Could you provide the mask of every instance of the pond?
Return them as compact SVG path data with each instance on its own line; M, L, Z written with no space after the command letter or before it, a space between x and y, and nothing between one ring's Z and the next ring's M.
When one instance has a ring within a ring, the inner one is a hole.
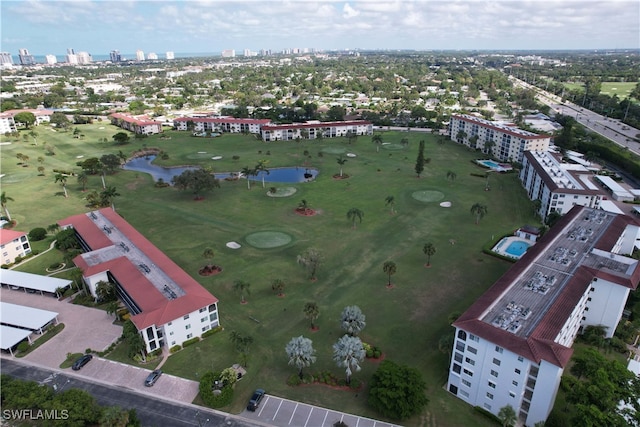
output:
M312 181L318 175L319 171L313 168L293 167L279 168L269 169L268 173L264 172L260 172L255 176L251 176L249 180L262 182L264 176L264 182L275 183L295 183ZM169 168L156 165L152 163L156 156L151 154L151 156L134 158L126 163L123 167L126 170L142 172L150 174L156 182L161 178L164 182L171 183L173 177L181 174L187 170L194 170L199 168L193 166L179 167L173 167ZM218 173L214 172L215 177L219 179L224 179L232 176L231 172Z

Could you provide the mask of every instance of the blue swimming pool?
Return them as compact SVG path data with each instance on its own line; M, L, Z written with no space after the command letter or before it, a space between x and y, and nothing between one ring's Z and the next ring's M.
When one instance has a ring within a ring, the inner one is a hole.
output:
M509 244L509 245L505 250L506 253L512 256L519 258L527 251L530 246L528 243L521 241L514 241Z
M483 166L491 169L498 172L504 172L512 170L512 166L506 163L499 163L495 161L491 160L476 160L476 163Z
M314 168L292 167L281 168L269 169L269 173L261 172L255 176L250 176L250 180L262 182L264 176L264 182L275 183L296 183L313 181L320 171ZM127 162L123 168L129 170L147 173L151 175L156 182L161 178L164 182L171 183L173 177L182 174L185 170L198 169L191 166L183 167L175 167L169 168L156 165L152 163L156 156L150 156L135 158ZM214 172L215 177L219 179L225 179L233 174L229 172L218 173Z

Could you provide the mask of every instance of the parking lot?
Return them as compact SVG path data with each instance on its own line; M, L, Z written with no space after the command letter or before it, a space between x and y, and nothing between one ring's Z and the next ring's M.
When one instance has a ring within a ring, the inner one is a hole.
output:
M395 425L384 422L343 413L286 399L269 395L265 395L260 406L255 412L243 411L240 415L245 418L261 422L268 425L275 426L316 427L331 427L337 422L341 421L351 427L394 427Z

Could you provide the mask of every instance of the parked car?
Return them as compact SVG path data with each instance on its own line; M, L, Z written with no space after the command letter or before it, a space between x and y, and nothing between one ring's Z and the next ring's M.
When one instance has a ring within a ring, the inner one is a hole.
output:
M252 396L248 404L247 409L248 410L253 412L257 409L259 405L265 394L265 391L262 389L257 389Z
M79 358L73 363L72 368L74 370L79 370L90 361L92 360L93 356L90 354L85 354Z
M146 379L144 383L146 387L152 387L162 374L162 370L155 370L149 374Z

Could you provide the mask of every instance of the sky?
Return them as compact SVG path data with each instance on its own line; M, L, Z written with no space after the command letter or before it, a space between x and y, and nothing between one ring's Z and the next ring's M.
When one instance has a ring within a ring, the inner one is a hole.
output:
M219 52L225 49L235 49L238 56L244 49L281 51L286 48L313 48L321 50L356 49L475 50L640 49L640 1L636 0L496 0L286 0L186 0L182 1L118 0L1 0L0 5L0 50L15 55L24 47L33 55L53 54L65 55L67 47L101 56L115 49L125 54L139 50L156 53L162 57L167 50L178 53Z

